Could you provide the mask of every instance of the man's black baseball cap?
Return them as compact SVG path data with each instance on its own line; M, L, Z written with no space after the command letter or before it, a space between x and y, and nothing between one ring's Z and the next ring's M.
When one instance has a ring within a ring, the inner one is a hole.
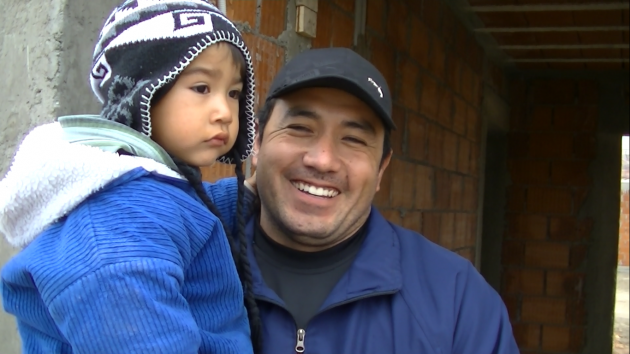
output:
M321 49L313 49L302 52L289 61L277 74L270 87L267 101L287 94L300 89L317 87L334 88L348 92L366 103L382 120L386 127L392 130L396 128L392 118L392 104L391 93L384 77L375 66L352 50L345 48L325 48Z

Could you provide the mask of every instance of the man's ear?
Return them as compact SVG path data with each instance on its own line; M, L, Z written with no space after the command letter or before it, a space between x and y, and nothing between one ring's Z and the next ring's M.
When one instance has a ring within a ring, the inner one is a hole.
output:
M254 143L253 148L251 162L254 167L257 167L257 157L260 145L260 134L258 130L258 120L256 120L256 135L254 139Z
M393 148L382 161L379 169L376 190L377 193L380 190L380 186L383 175L391 160L393 153Z

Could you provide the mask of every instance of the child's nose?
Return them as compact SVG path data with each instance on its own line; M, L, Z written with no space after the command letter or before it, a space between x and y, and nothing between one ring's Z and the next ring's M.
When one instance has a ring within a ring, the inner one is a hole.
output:
M211 123L216 124L230 124L232 121L232 110L228 102L229 98L221 97L216 97L213 103L213 107L212 112L210 118Z

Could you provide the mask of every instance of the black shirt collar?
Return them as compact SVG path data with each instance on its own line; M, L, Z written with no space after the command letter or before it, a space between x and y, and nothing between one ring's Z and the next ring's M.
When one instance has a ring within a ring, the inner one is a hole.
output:
M339 244L325 250L314 252L307 252L295 250L282 245L271 239L265 232L260 225L260 219L257 215L256 220L254 239L255 246L265 255L279 265L286 267L315 270L333 267L349 259L353 259L360 249L367 234L367 222L353 235Z

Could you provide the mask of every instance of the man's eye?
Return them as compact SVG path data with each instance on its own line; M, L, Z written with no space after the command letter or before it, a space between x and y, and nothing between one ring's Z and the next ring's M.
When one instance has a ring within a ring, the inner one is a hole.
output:
M291 125L286 128L296 131L303 132L309 132L311 131L308 127L299 125Z
M237 100L240 99L242 92L241 90L231 90L229 93L229 97Z
M197 93L201 94L205 94L209 93L209 87L206 85L200 85L190 88Z
M362 140L355 137L345 137L344 140L355 144L366 145L365 141Z

